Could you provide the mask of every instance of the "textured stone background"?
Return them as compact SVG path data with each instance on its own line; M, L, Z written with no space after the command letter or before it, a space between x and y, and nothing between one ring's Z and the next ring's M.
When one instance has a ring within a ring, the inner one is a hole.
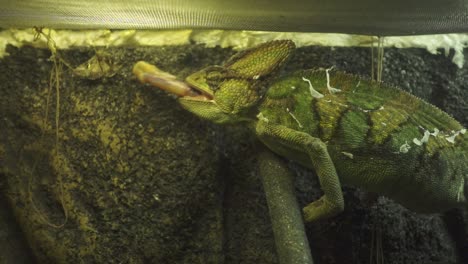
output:
M59 144L56 152L54 123L56 93L52 90L47 125L43 124L51 65L49 50L8 47L10 55L0 60L0 97L2 101L0 116L0 189L5 201L1 203L0 238L11 250L6 250L0 263L156 263L277 263L268 211L260 180L256 171L256 141L243 128L215 126L190 115L180 108L172 97L162 92L140 84L131 76L131 67L137 60L146 60L182 78L199 68L212 64L219 64L234 52L228 49L208 48L198 45L189 46L106 49L122 67L115 76L96 80L88 80L74 76L65 66L61 79ZM378 263L382 259L387 263L466 263L468 248L460 212L428 216L415 214L382 197L376 199L357 189L345 188L346 209L344 213L328 221L306 225L315 261L319 263ZM467 127L468 121L468 68L458 69L445 55L432 55L420 49L386 49L383 80L387 83L401 87L447 111ZM370 49L360 48L303 47L298 50L284 71L305 68L330 67L365 76L370 73ZM290 167L297 173L296 187L301 204L306 204L320 195L316 178L312 172L290 162ZM69 66L76 67L94 55L94 49L60 51ZM17 257L24 253L28 254L23 260Z

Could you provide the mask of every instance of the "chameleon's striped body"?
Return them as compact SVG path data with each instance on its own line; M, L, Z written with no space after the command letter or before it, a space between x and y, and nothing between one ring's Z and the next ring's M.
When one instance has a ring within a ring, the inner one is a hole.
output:
M328 90L325 70L297 72L282 78L271 85L259 109L261 113L259 117L270 124L276 124L307 133L325 142L342 183L356 186L388 196L409 208L421 212L434 212L462 206L467 203L468 161L468 135L460 124L448 115L435 107L399 89L388 87L381 87L376 83L342 73L330 73L330 85L341 90L333 92ZM297 161L307 167L312 167L310 159L306 153L286 148L273 140L263 140L268 147L282 156ZM312 90L307 80L311 81Z
M139 63L135 66L134 71L138 78L181 96L178 101L184 108L198 116L216 123L248 123L262 142L277 154L316 170L324 196L308 205L303 209L305 221L313 221L331 216L343 210L344 204L341 183L353 185L391 197L407 207L419 212L436 212L466 205L468 192L468 134L462 126L447 114L433 106L405 92L338 72L328 74L327 70L301 71L278 78L279 71L294 49L294 43L287 40L279 40L265 43L237 54L220 66L210 66L187 77L186 83L182 83L153 66Z

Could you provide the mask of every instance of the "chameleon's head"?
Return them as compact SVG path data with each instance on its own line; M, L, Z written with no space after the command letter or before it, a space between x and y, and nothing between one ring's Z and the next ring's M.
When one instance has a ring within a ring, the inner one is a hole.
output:
M295 46L293 42L288 40L281 40L268 42L251 49L240 52L231 58L221 66L210 66L191 75L186 78L186 83L192 88L202 95L200 96L184 96L179 98L179 102L184 108L198 116L216 123L231 123L241 121L246 119L250 109L259 103L266 92L269 85L274 78L278 71L292 52Z

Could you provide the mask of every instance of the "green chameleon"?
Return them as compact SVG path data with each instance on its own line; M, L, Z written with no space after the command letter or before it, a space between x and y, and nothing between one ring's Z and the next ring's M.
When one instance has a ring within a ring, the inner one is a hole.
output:
M185 82L179 81L173 76L145 62L138 62L133 69L139 80L154 85L180 96L178 100L182 107L200 117L219 124L241 123L250 128L269 149L281 156L315 170L324 194L321 198L303 208L305 221L314 221L332 216L344 210L344 202L341 185L350 185L390 197L411 210L424 213L439 212L458 207L468 207L468 133L458 122L441 110L401 90L339 72L331 72L332 69L302 70L280 77L280 70L295 48L294 42L287 40L268 42L236 54L221 66L210 66L187 77Z

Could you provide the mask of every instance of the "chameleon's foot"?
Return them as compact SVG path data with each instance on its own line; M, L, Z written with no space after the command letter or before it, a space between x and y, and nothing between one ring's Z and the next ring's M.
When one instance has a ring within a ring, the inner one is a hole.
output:
M335 203L329 201L326 196L322 196L320 199L313 202L303 208L304 218L306 222L311 222L332 217L336 215L344 210L344 203L342 200Z

